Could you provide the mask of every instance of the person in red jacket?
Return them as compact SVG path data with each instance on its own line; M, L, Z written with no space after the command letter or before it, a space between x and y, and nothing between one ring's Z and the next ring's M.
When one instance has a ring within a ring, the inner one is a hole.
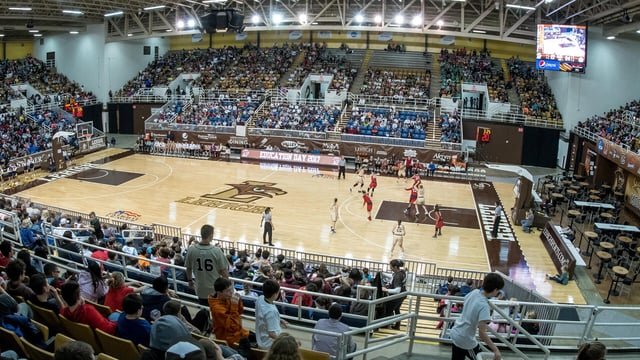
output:
M110 334L115 335L117 328L117 322L112 322L102 316L92 305L86 305L80 294L80 288L78 283L74 281L68 281L62 286L61 293L63 300L69 305L62 308L60 314L72 321L89 325L92 329L99 329Z

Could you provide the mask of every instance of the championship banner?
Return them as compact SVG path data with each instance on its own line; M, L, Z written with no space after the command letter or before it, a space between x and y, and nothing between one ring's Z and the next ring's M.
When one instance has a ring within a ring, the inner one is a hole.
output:
M332 38L332 34L331 31L318 31L317 35L319 39L330 39Z
M302 31L298 30L293 30L289 32L289 40L298 40L302 38Z
M378 34L378 40L381 41L388 41L392 40L393 36L391 32L382 32Z
M361 37L361 32L359 31L350 31L346 33L346 38L349 39L360 39Z

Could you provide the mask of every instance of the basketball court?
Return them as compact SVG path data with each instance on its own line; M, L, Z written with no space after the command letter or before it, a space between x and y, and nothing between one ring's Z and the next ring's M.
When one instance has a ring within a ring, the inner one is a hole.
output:
M200 226L207 223L215 226L215 238L254 243L262 242L261 215L266 207L272 208L275 246L332 255L383 261L398 257L413 260L436 263L438 267L484 271L499 270L544 295L561 302L585 303L576 285L558 289L544 280L544 274L556 271L536 235L524 234L519 227L512 227L503 216L498 240L489 240L493 201L499 198L507 210L513 203L513 183L473 182L443 178L423 178L428 212L415 217L415 208L407 216L402 212L408 205L410 181L383 176L378 176L378 186L373 197L372 221L368 221L361 194L355 189L349 190L356 180L356 175L348 172L346 180L337 180L337 170L268 162L256 163L199 160L138 154L122 149L109 148L86 156L65 171L48 175L37 181L38 185L16 194L36 202L88 213L94 210L99 216L125 217L138 224L158 223L180 227L184 233L198 234ZM393 240L392 230L398 219L405 223L404 254L397 248L392 255L389 251ZM440 205L445 222L441 237L433 238L434 229L432 213L434 204ZM330 204L338 197L339 218L334 235L330 230ZM370 180L366 175L365 188Z

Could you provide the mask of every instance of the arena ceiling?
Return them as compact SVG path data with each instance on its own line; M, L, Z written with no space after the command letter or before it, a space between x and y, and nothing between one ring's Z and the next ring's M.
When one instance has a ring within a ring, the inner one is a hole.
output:
M245 16L246 31L306 29L329 30L367 30L471 37L492 39L531 44L536 38L536 23L552 23L602 26L604 36L612 35L640 39L640 0L372 0L153 0L149 1L127 0L106 1L100 0L0 0L0 33L6 41L13 39L26 39L71 31L84 32L88 24L106 24L107 41L116 41L132 38L173 35L198 32L201 17L215 10L236 9ZM187 23L190 18L196 21L193 29L179 29L176 24L181 20ZM273 20L276 14L281 18L279 24ZM403 21L397 19L398 14L404 17ZM252 22L257 15L257 23Z

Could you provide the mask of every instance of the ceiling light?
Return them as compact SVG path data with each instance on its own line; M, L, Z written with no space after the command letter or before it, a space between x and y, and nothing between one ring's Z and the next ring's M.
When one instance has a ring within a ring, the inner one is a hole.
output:
M398 16L397 14L394 20L396 24L403 24L404 20L404 17L402 15L398 14Z
M422 22L422 17L419 15L415 15L411 22L411 24L414 26L419 26Z
M359 14L357 14L354 19L357 23L362 23L364 19L363 15Z
M606 39L609 40L613 40L617 37L613 36L607 36Z
M36 33L35 32L34 37L41 37L42 35L43 34Z
M4 37L5 35L4 34L0 34L0 37Z
M201 2L204 4L215 3L223 3L227 1L225 0L205 0Z
M30 11L33 9L29 7L9 7L9 10L18 11Z
M115 12L104 14L104 17L108 17L122 15L123 13L123 11L115 11Z
M273 14L272 19L273 21L276 25L282 22L282 16L283 15L275 13L277 14Z
M636 30L637 33L640 33L640 30Z
M506 4L507 9L508 8L511 8L527 10L533 10L537 9L535 7L519 5L511 4Z
M179 29L184 28L185 24L183 20L178 20L176 24L176 27Z
M376 15L374 19L375 23L379 23L378 24L382 22L382 19L380 15Z
M77 31L69 31L70 34L79 34L79 32Z
M172 32L172 29L167 29L164 31L168 32Z
M436 23L437 26L442 27L444 25L444 21L442 20L438 20Z
M82 11L72 10L62 10L62 13L68 14L83 15L84 13Z
M194 19L190 19L187 21L187 25L189 28L193 28L195 25L195 21Z
M301 14L299 17L299 22L302 24L306 24L307 20L307 15L305 14Z
M128 33L127 35L128 37L132 37L134 35L132 33Z
M486 34L486 31L482 30L474 30L476 29L472 30L473 33Z
M145 7L144 10L147 11L155 10L165 8L165 5L159 5L155 6Z
M31 33L38 33L39 31L40 30L33 29L31 30L27 30Z
M256 24L260 22L260 17L257 15L253 15L252 17L252 21L255 25Z

